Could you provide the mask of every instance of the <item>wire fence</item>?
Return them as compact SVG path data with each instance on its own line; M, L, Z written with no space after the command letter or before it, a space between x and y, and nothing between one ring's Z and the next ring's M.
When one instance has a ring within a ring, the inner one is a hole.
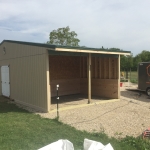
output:
M129 81L133 83L138 83L138 75L137 71L128 71L130 72L121 71L120 75L121 75L120 81L123 82L128 82Z

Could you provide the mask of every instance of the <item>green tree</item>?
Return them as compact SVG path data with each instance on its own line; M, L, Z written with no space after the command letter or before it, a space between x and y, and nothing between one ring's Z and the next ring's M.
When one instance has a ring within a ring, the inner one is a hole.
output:
M121 71L125 71L126 73L126 79L128 79L128 72L131 71L132 67L133 69L133 56L132 55L128 56L123 56L125 55L121 56L120 57L120 69Z
M133 60L133 70L137 70L138 64L141 62L150 62L150 51L144 50L143 51L135 56Z
M121 55L120 60L120 66L121 70L131 70L129 69L133 67L133 56L132 55L128 56Z
M133 69L131 70L137 71L138 65L141 61L142 63L142 60L140 56L140 54L136 55L133 59Z
M140 55L142 62L146 62L150 61L150 51L143 50L139 55Z
M58 30L53 30L51 33L50 31L49 39L51 40L46 43L51 44L60 45L69 46L80 46L77 44L81 41L77 38L76 39L77 35L74 31L70 31L70 29L68 25L67 27L61 28L56 29Z
M114 51L123 51L121 49L117 48L109 48L109 50Z

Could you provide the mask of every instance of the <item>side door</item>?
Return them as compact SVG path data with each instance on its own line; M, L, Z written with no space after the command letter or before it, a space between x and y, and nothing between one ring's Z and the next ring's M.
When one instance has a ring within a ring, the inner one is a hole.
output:
M10 97L10 85L9 70L9 66L1 66L1 83L2 87L1 85L2 89L2 95L8 97Z

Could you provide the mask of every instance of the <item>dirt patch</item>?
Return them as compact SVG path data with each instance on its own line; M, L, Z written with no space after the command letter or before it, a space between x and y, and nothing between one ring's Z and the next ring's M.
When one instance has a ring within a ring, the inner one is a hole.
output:
M88 104L88 100L87 95L77 94L73 94L75 95L71 95L63 96L59 97L59 101L58 99L59 104L59 108L70 107L78 106L84 104ZM91 104L95 103L94 104L104 101L111 100L109 99L96 96L92 96L90 104L91 102ZM51 110L55 110L57 107L57 97L52 97L51 102Z
M69 110L61 111L59 112L61 121L74 127L80 130L85 130L89 132L97 132L101 131L104 132L110 136L119 138L120 137L124 137L127 135L136 137L140 135L144 130L150 126L150 100L144 92L130 91L129 90L138 88L136 84L123 83L123 87L120 88L121 92L121 96L120 101L116 102L101 104L95 104L91 106L73 109ZM57 113L55 112L51 112L53 113L39 113L42 117L53 118L55 118Z

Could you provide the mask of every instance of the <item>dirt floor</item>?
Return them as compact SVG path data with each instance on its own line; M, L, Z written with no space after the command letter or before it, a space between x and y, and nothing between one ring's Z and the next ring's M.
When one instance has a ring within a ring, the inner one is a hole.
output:
M141 134L146 128L150 127L150 98L143 92L136 91L137 85L129 83L123 83L123 87L120 87L121 95L120 100L113 100L105 99L98 97L92 97L91 104L87 104L88 100L84 95L77 95L60 97L59 102L59 119L63 122L72 126L80 130L85 130L89 132L99 132L101 131L106 133L107 135L119 138L127 135L136 137L141 135ZM36 114L40 114L43 117L50 118L54 118L57 116L56 105L57 100L54 97L52 100L52 111L49 113L44 113L36 112ZM35 111L25 107L30 111ZM71 103L70 101L71 98Z
M88 104L88 100L87 95L75 94L74 95L70 95L64 96L59 97L58 103L60 110L65 107L66 108L66 107L76 108L87 105ZM90 104L94 104L99 103L106 101L108 101L111 99L105 98L104 98L96 96L92 96ZM52 97L51 102L51 110L55 110L57 107L57 97ZM67 108L68 109L70 108Z

